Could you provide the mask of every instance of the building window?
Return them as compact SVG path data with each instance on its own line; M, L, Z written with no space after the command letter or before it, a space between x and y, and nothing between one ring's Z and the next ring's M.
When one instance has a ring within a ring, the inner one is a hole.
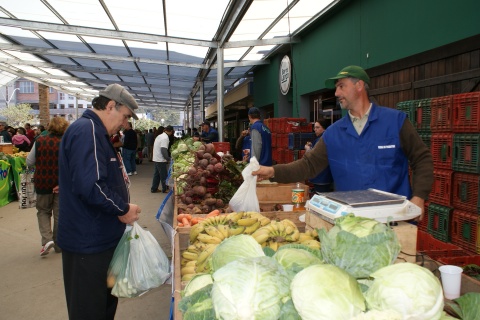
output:
M74 100L75 97L70 95L68 97L69 100Z
M68 108L72 108L73 110L74 106L73 104L69 104L68 107Z
M34 93L34 83L31 81L20 81L19 83L20 93Z
M59 95L59 99L61 100L65 100L65 94L62 92L60 92Z
M83 104L78 104L78 108L83 108Z
M87 104L87 108L92 108L92 105L91 104Z
M54 89L51 87L49 87L49 93L54 93Z
M60 109L65 109L65 105L64 104L60 104Z

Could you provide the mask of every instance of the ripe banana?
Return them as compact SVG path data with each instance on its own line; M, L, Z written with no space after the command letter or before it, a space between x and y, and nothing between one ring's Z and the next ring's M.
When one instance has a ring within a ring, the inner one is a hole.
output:
M186 266L182 268L181 269L181 275L190 274L195 273L195 267L193 266Z
M197 264L196 262L197 267L208 259L215 249L217 245L210 245L203 251L198 255Z
M257 222L258 222L258 219L256 218L242 218L237 221L237 224L240 226L251 226Z
M191 267L191 266L195 267L197 262L196 260L191 260L193 261L188 261L185 265L185 267Z
M222 240L226 237L216 228L218 227L212 226L209 226L205 227L205 232L209 235L213 237L215 237L221 240Z
M181 281L190 281L195 275L195 273L190 273L192 274L186 274L182 276Z
M228 220L233 222L235 223L240 219L243 217L243 212L233 212L229 214L228 214L227 218Z
M244 234L251 234L257 230L260 226L260 221L256 220L258 221L253 224L245 228Z
M315 249L320 250L321 246L320 242L316 240L308 240L300 243L303 245L305 245L313 249Z
M198 240L204 243L209 244L218 244L222 242L222 239L218 238L219 237L209 236L211 235L201 233L197 236L197 240Z
M302 243L306 241L313 240L315 240L311 236L305 233L301 233L300 232L299 237L297 241L300 243Z
M244 226L239 226L241 227L235 227L237 228L230 227L228 231L229 237L241 234L244 232L245 228Z
M187 260L196 260L198 259L198 255L199 254L195 253L189 251L186 251L182 252L182 257Z
M261 233L255 236L252 235L256 241L260 244L264 244L269 238L269 235L266 233Z
M262 228L264 226L265 226L269 224L271 220L268 218L264 216L260 215L260 217L258 218L261 223Z
M217 229L221 232L224 238L228 238L229 236L229 226L224 224L220 224L222 225L217 225Z
M269 241L268 246L275 251L277 251L279 246L278 247L278 243L274 241Z
M190 239L190 243L194 243L197 237L200 233L204 231L204 226L202 223L198 223L193 226L192 227L190 231L189 237Z

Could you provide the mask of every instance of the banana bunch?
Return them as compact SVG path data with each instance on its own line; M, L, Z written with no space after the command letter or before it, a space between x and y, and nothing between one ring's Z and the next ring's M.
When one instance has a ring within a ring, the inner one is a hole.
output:
M272 221L267 225L262 227L255 231L252 235L258 243L263 246L267 246L276 251L281 246L289 243L293 243L298 241L300 234L299 230L296 226L290 219L285 219L281 221Z
M234 230L232 233L235 233L232 235L241 234L252 234L258 229L269 224L271 220L257 212L233 212L226 216L228 218L230 228Z
M321 246L320 242L318 240L318 235L317 231L314 229L312 230L308 230L304 233L300 233L299 240L298 238L298 243L301 244L305 245L313 249L316 249L320 250Z
M217 246L219 244L206 244L198 240L197 242L189 246L186 250L182 252L181 265L181 276L182 281L190 281L193 276L198 273L210 272L209 258Z

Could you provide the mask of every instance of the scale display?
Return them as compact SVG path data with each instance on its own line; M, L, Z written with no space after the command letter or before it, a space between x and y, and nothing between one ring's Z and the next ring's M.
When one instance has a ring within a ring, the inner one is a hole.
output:
M334 224L335 219L351 213L360 216L374 219L380 222L409 220L418 217L421 213L421 209L409 201L403 196L385 192L374 189L340 192L334 192L314 195L309 201L307 207L312 212L318 215L323 219Z

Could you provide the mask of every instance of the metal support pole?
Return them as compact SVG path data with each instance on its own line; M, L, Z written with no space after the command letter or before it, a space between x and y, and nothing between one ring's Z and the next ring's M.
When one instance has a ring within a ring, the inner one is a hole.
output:
M223 142L223 138L224 136L223 132L224 120L224 89L223 91L224 85L224 53L223 48L218 48L217 51L217 117L219 142Z

